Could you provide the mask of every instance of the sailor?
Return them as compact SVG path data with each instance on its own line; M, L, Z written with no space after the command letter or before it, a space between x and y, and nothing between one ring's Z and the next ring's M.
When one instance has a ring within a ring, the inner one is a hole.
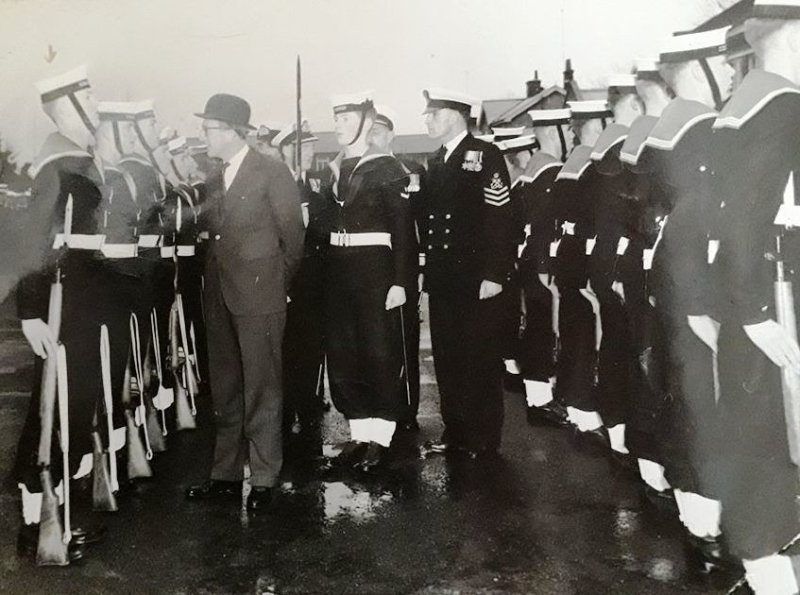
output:
M635 465L625 441L626 422L633 398L635 355L633 348L630 323L625 306L626 299L622 260L629 250L637 250L630 246L632 231L636 223L636 211L632 209L627 186L628 178L618 157L632 122L644 112L644 106L636 91L634 75L613 75L608 82L608 102L615 121L605 128L592 149L591 158L598 176L597 193L593 202L596 242L588 261L591 286L600 304L600 317L603 324L598 366L598 392L600 412L609 436L611 461L620 467L633 470Z
M713 124L713 177L714 203L720 206L716 238L721 243L713 265L719 289L721 321L718 344L721 433L724 439L720 464L715 468L721 476L722 529L732 553L743 561L749 585L756 594L798 592L797 559L786 548L800 532L797 514L798 479L797 394L789 388L800 369L800 350L797 346L794 304L790 271L798 265L796 206L800 180L797 140L800 133L800 3L756 0L744 30L760 67L749 72ZM782 374L790 381L782 388Z
M369 146L368 140L376 115L371 91L332 97L336 138L342 150L330 166L333 173L329 199L334 206L328 218L329 246L325 276L325 324L326 350L333 403L349 422L350 440L336 458L336 465L343 468L354 467L370 472L383 463L404 408L401 389L403 360L402 351L401 311L413 286L417 248L407 186L408 176L395 157Z
M281 159L281 151L277 145L273 144L273 140L280 132L287 127L276 123L267 123L259 125L256 131L251 135L253 146L257 151L263 154L277 159Z
M472 137L467 127L471 111L479 101L458 92L429 88L422 93L426 99L425 120L430 137L442 142L442 148L429 159L429 182L422 211L422 244L426 250L425 288L430 298L430 319L433 351L444 429L441 440L430 445L432 451L464 453L470 458L495 456L500 446L504 407L502 387L502 337L498 332L505 316L504 303L500 297L512 271L516 247L508 172L502 156L495 146Z
M407 380L403 387L403 399L407 404L407 409L400 422L400 429L414 431L419 429L417 418L419 408L420 388L420 368L419 359L420 337L420 286L418 282L409 288L406 305L403 306L404 346L405 351L404 366L404 374ZM376 119L370 133L370 143L377 148L396 157L408 175L408 185L405 190L408 194L415 226L416 237L419 238L419 229L420 211L426 186L426 169L419 163L406 157L395 155L392 149L399 115L388 105L376 105ZM424 267L424 255L419 261L420 267ZM419 276L414 274L415 280Z
M648 275L648 298L655 308L654 364L660 368L662 402L657 424L657 439L668 482L673 488L681 519L688 531L689 544L697 548L712 561L719 561L719 504L712 479L718 464L715 443L721 439L716 430L716 395L714 364L717 324L712 312L714 289L708 271L709 231L715 208L710 190L713 171L711 160L711 126L716 116L716 109L730 92L732 70L725 60L725 28L712 31L674 36L668 40L660 55L660 74L677 96L666 108L648 136L645 150L638 161L655 160L658 195L650 197L662 202L665 215L654 249L652 268Z
M333 208L324 196L323 175L312 170L314 159L314 144L319 139L309 130L301 129L299 136L294 126L280 131L273 140L296 181L300 191L306 235L302 262L290 289L283 349L285 403L284 404L285 440L299 434L298 445L312 447L315 453L321 448L319 441L319 428L324 410L323 394L324 362L323 339L323 323L324 255L330 242L322 227L322 218L326 208ZM301 144L300 168L296 163L298 137Z
M105 284L97 282L104 275L101 248L103 239L98 226L101 201L102 170L93 157L94 135L99 123L97 105L84 66L36 84L44 111L57 128L47 139L30 169L33 185L26 232L19 254L28 263L30 272L18 285L17 302L23 333L37 358L31 402L18 447L14 473L22 493L23 522L17 544L20 555L36 553L43 488L38 457L41 430L40 413L44 385L40 381L45 357L55 365L60 342L66 352L67 384L59 387L60 398L66 398L68 419L68 474L73 478L86 477L92 470L92 434L99 396L103 394L100 359L100 326L105 320ZM60 330L58 336L48 325L50 287L59 278L63 295ZM73 528L68 554L61 564L83 557L83 545L101 538L101 534ZM49 469L62 494L64 486L59 441L54 431Z
M587 257L591 255L596 239L593 202L596 198L596 174L590 157L593 147L612 115L605 100L570 102L572 128L579 145L575 147L557 176L553 191L559 225L560 239L557 249L555 272L555 280L559 293L559 324L560 348L556 384L557 394L567 407L569 421L575 428L574 438L579 447L606 454L608 440L599 411L597 388L597 362L601 330L599 315L599 304L588 280Z
M521 254L525 240L526 217L524 197L521 193L521 178L538 144L533 134L524 134L525 127L507 128L495 128L492 142L500 151L504 158L508 170L511 183L511 203L514 216L514 226L516 233L517 255ZM521 347L521 336L525 326L526 313L523 302L519 271L516 262L508 283L505 288L502 297L506 304L506 318L503 330L503 356L505 368L504 388L511 392L523 393L525 389L519 362Z
M553 198L553 184L566 156L571 148L569 130L570 110L566 108L536 109L528 112L539 148L533 155L518 183L512 189L512 193L519 192L525 205L526 241L519 262L520 279L523 289L526 308L526 326L522 337L521 364L527 401L527 420L533 426L549 425L558 427L566 424L566 411L560 402L554 399L553 388L556 370L558 323L558 291L554 283L551 250L561 233L557 228Z
M658 506L674 506L671 487L667 481L655 437L658 412L660 408L660 392L653 389L661 382L654 378L657 367L652 365L652 334L653 318L652 307L647 298L647 277L652 266L653 246L658 237L659 225L666 211L658 197L653 159L639 158L646 149L645 141L671 99L670 90L660 74L657 59L637 59L635 63L636 90L644 105L645 113L633 121L618 156L626 171L623 195L631 211L629 220L636 223L629 227L630 245L618 262L622 274L625 291L625 307L630 324L632 347L636 362L633 372L633 400L629 409L625 433L625 444L637 458L644 497Z

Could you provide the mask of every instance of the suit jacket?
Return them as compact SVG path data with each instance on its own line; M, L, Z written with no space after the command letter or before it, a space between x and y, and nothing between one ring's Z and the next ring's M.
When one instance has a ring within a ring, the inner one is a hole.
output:
M296 271L303 255L304 231L299 191L295 182L285 165L249 149L229 189L225 192L222 172L217 172L209 178L207 212L210 237L206 266L206 291L220 291L227 307L234 315L243 316L265 315L285 311L287 291L292 277Z

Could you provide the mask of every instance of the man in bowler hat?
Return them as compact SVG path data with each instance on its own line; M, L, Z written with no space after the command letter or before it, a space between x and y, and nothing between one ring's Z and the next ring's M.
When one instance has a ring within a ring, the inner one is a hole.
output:
M186 491L189 500L241 500L244 464L250 465L252 490L247 501L248 511L257 511L269 506L282 464L281 420L283 403L281 347L286 317L287 289L303 255L304 229L298 189L287 168L249 148L246 139L250 124L250 105L234 95L216 94L209 99L200 116L209 156L222 160L222 168L208 178L208 216L210 239L206 262L204 297L206 312L211 394L215 413L216 441L209 480Z

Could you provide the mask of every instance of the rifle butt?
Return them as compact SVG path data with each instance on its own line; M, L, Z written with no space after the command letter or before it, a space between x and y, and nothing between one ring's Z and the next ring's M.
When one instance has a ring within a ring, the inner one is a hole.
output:
M147 408L146 422L148 434L150 439L151 447L154 452L166 452L166 442L159 422L157 413L154 407L151 406Z
M790 368L781 368L781 381L787 437L791 460L796 466L800 466L800 376ZM776 302L776 311L778 322L792 339L797 343L797 332L792 283L784 280L779 280L774 283Z
M176 425L178 430L196 429L196 422L192 414L185 388L181 384L176 375L175 384Z
M125 409L125 413L127 428L128 460L127 465L128 477L131 479L152 477L152 471L146 457L146 453L138 427L136 425L130 410Z
M106 454L103 449L100 437L97 432L92 432L93 450L93 486L92 503L94 511L103 512L116 512L118 508L112 487Z
M41 566L65 566L69 564L67 546L63 541L63 528L59 512L59 502L54 490L50 469L46 468L40 472L40 478L43 490L36 558L36 565Z

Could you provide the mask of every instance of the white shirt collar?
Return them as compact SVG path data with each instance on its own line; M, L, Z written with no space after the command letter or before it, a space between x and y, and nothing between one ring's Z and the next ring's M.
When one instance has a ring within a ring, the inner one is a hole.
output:
M238 172L243 161L249 149L249 145L246 145L228 161L228 165L224 172L224 182L226 191L229 189Z
M464 130L464 131L448 142L444 145L446 150L444 160L447 161L457 147L461 142L468 134L468 130Z

